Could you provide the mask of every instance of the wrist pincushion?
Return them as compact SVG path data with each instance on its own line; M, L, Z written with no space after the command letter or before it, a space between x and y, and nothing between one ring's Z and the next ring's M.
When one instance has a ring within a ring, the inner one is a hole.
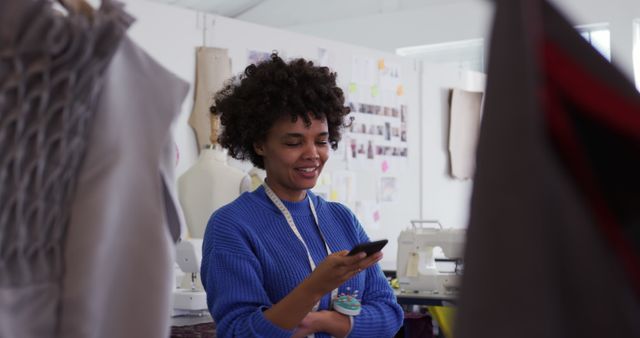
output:
M355 316L359 314L361 310L361 304L357 298L358 291L356 290L353 295L348 293L351 288L347 288L347 294L343 293L333 299L333 309L338 312L348 316Z

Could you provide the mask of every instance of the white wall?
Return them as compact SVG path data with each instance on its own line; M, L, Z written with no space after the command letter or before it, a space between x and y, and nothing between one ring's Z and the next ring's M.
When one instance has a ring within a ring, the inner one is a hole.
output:
M399 174L397 181L399 194L397 201L381 203L381 226L377 228L364 225L371 238L388 238L391 242L384 250L385 257L381 263L385 269L395 269L397 246L396 238L401 230L409 225L409 220L420 218L419 185L420 170L419 117L419 95L418 91L419 75L412 60L402 58L393 54L262 26L231 19L209 15L202 21L196 12L155 2L139 1L127 1L126 10L139 19L130 30L130 36L163 65L193 85L195 69L195 47L203 45L226 48L232 61L232 73L236 74L242 71L246 65L248 50L271 51L277 49L283 57L305 57L314 60L318 55L318 48L329 50L331 67L338 72L338 81L341 87L346 88L351 72L352 56L363 56L401 63L409 114L408 137L410 152L407 168ZM191 92L184 104L179 118L173 127L173 132L181 157L177 171L177 177L190 167L196 160L197 148L194 134L187 122L193 102L193 95ZM374 171L362 170L357 173L356 195L361 199L371 199L376 193L378 175ZM346 169L346 162L335 158L330 160L325 171ZM231 163L246 170L242 164ZM205 25L207 34L204 39L203 30Z
M180 157L176 171L176 178L192 165L197 158L197 147L195 135L187 123L188 118L193 105L193 96L195 73L195 47L202 45L203 39L202 28L197 26L197 12L173 6L137 0L127 0L125 10L137 19L128 32L130 37L163 66L191 84L190 92L183 104L181 113L171 129L179 152Z
M430 6L403 11L350 19L285 27L289 30L394 53L396 48L418 45L482 38L488 39L493 11L493 4L487 0L471 0L467 1L434 3ZM197 22L198 13L178 7L140 0L125 0L128 12L139 18L129 31L130 36L162 64L189 82L193 83L195 59L193 49L203 43L202 25ZM578 25L598 23L608 23L611 30L612 58L631 78L632 70L632 18L640 18L640 0L554 0L556 4ZM197 158L197 150L193 133L186 123L193 100L192 90L183 106L183 111L174 127L174 133L181 157L177 170L178 175L184 172ZM215 27L213 32L209 32L209 39L217 39ZM240 66L235 63L233 71L238 72Z
M492 1L480 0L443 2L416 9L327 22L289 26L290 30L363 45L392 52L402 47L441 43L482 38L488 43L494 7ZM421 214L424 219L438 219L446 227L465 227L468 214L468 204L472 183L452 180L446 172L447 166L446 141L443 136L447 120L446 86L455 86L455 71L444 67L432 67L425 65L422 92L422 133L424 138L422 142L422 201ZM576 25L608 23L611 33L612 61L633 80L632 37L632 23L634 18L640 18L640 0L553 0L554 4Z
M422 215L424 219L438 220L444 228L466 228L469 214L469 203L473 184L472 180L465 180L455 179L450 175L449 132L450 110L450 90L454 88L477 92L483 92L485 88L485 75L481 73L461 70L454 64L435 64L423 63L422 82L422 116L421 131L422 137L421 146L423 154L422 159L422 172L423 176L422 189Z
M304 33L392 52L401 47L465 40L486 37L489 31L493 9L489 1L474 0L476 1L439 2L425 7L408 10L326 22L289 26L285 28L294 31Z
M481 38L488 40L493 12L493 2L488 0L470 0L450 3L446 2L435 3L425 7L403 11L309 24L301 24L285 27L290 30L393 52L396 48ZM570 18L575 25L585 25L599 23L608 23L611 30L612 61L620 66L623 71L631 77L632 71L632 20L640 17L640 0L551 0L555 4Z
M236 74L242 71L246 65L247 49L266 51L276 50L288 57L305 57L309 59L317 58L319 47L328 50L330 55L330 67L338 73L338 83L345 90L350 80L352 56L364 56L376 59L384 58L388 61L402 62L403 66L404 84L406 88L406 96L409 100L409 120L414 122L408 126L408 141L410 149L409 161L406 170L398 173L398 199L394 202L383 202L380 207L381 215L380 228L363 224L371 238L387 238L391 241L384 250L384 257L381 263L384 269L396 269L397 238L400 231L410 224L409 220L420 218L419 181L420 146L418 137L419 131L419 110L418 91L419 75L412 60L404 59L393 54L343 43L238 21L222 17L213 18L215 22L213 34L208 34L208 45L227 48L232 61L232 72ZM373 170L356 170L356 195L360 199L370 199L375 196L379 175ZM324 171L347 169L346 162L333 157Z
M362 45L391 52L400 47L488 37L493 7L489 1L440 2L428 7L319 24L297 25L288 29L346 42L350 44L326 40L224 18L217 18L212 30L208 30L206 44L228 48L233 61L233 73L243 70L246 48L266 50L278 49L290 55L314 57L318 46L332 50L339 73L349 73L349 56L339 51L390 58L394 56L376 50L355 47L349 44ZM382 229L368 229L372 238L387 237L391 243L385 250L384 268L393 268L395 264L397 232L408 225L410 218L439 219L446 227L463 227L466 223L471 182L452 181L448 176L445 132L447 103L445 86L455 86L455 80L447 70L425 67L422 95L410 91L417 90L420 79L412 78L406 86L412 98L410 112L424 111L411 119L420 123L410 124L410 143L422 148L421 157L411 157L408 170L399 183L403 195L400 201L383 205ZM203 44L203 24L198 22L198 14L194 11L147 1L127 0L127 10L139 19L130 30L130 35L149 53L166 67L193 84L195 63L194 48ZM620 63L627 73L631 75L631 18L640 17L640 1L622 0L556 0L578 25L597 23L609 23L612 35L613 60ZM194 135L187 122L193 100L191 92L172 131L181 155L176 175L181 174L195 162L197 151ZM358 196L371 196L375 194L374 186L375 174L362 172L358 186ZM440 74L438 81L430 81L430 75ZM412 68L412 62L408 60L404 63L408 70ZM329 167L340 168L339 163Z

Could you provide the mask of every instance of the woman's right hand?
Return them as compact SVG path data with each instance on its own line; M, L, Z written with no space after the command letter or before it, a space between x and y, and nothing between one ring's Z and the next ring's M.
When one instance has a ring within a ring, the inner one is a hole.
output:
M310 290L314 295L321 296L337 288L345 282L364 270L373 265L383 258L382 252L378 252L372 255L368 256L363 252L352 256L348 256L348 251L345 250L328 255L323 262L319 264L306 281Z

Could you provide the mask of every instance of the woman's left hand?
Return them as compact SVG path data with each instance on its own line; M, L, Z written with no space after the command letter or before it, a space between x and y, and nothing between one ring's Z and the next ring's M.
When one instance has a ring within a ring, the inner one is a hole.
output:
M300 323L296 329L292 338L302 338L319 331L318 322L322 319L318 316L319 312L309 312Z
M296 329L292 337L297 338L302 338L317 332L326 332L330 334L334 337L344 337L350 330L350 326L351 324L349 318L334 311L325 311L309 312Z
M329 255L318 265L302 284L309 293L309 296L319 299L326 294L337 288L348 280L364 270L375 264L382 259L382 252L378 252L368 256L363 252L357 254L349 257L347 249Z

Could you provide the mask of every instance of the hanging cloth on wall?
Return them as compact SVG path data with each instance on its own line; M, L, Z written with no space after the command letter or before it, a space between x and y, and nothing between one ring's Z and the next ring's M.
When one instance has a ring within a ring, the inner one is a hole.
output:
M475 153L481 118L481 105L483 92L474 92L455 88L451 90L451 101L450 108L448 148L450 155L451 174L453 178L460 179L472 179L475 167Z
M225 49L209 47L198 47L196 50L196 76L195 99L193 109L189 118L188 122L195 132L199 151L207 144L216 143L211 141L216 139L218 135L212 135L212 120L210 109L211 105L214 103L213 99L216 92L223 88L224 81L228 80L231 76L231 62L228 56L228 51Z
M640 337L640 259L640 213L638 207L640 196L640 96L626 77L585 41L551 4L542 0L498 0L493 29L486 101L477 154L477 165L465 254L465 268L455 330L455 338L614 337Z
M59 319L61 279L66 267L64 263L64 236L67 231L70 207L77 181L77 175L85 153L104 72L108 66L131 20L118 3L105 0L90 19L74 12L64 15L54 10L50 1L5 0L0 2L0 337L54 337Z

